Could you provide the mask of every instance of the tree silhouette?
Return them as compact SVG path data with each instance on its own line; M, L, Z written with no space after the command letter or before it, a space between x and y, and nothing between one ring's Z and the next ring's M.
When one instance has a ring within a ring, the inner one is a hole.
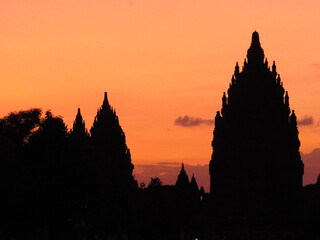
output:
M152 177L150 180L150 184L149 182L148 187L157 187L162 186L162 180L161 182L160 178L156 177Z
M5 144L5 142L10 144L10 143L18 147L22 147L27 142L29 138L37 127L39 126L40 122L41 110L36 108L35 109L25 110L26 111L13 112L6 116L2 119L0 119L1 132L0 136L2 140L4 137L6 141L1 141L1 145Z

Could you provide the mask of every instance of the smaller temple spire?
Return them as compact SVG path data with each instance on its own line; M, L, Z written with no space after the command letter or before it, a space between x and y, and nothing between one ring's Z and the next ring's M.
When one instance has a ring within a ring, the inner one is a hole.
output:
M188 187L189 183L189 179L187 174L184 168L184 164L182 164L181 169L176 182L176 187L180 187L184 188Z
M275 61L273 61L272 68L272 72L276 74L276 68Z
M196 180L194 176L194 175L193 173L190 183L190 187L191 185L192 190L197 191L199 191L199 188Z
M222 99L222 105L224 108L227 104L227 101L226 94L224 91Z
M245 57L244 61L244 65L247 65L247 59Z
M236 77L239 73L239 66L237 61L236 64L234 74Z
M108 97L107 92L104 93L104 98L102 106L109 106Z
M80 108L77 109L77 113L73 126L73 128L77 127L77 125L83 125L84 127L84 123L81 113Z
M184 164L182 162L181 171L185 171L184 166Z
M77 110L77 113L75 123L77 121L81 121L82 123L82 117L81 112L79 107Z
M289 98L287 90L285 93L285 105L289 107ZM293 112L294 112L294 111L293 110Z
M281 78L279 73L276 80L276 82L279 86L281 83Z
M235 85L236 82L235 75L232 75L231 81L231 85Z
M215 118L215 122L216 124L218 120L218 123L222 118L220 111L217 111L216 114Z
M215 127L220 126L222 122L222 117L220 111L217 111L216 114L215 119L214 123L215 121Z
M292 113L289 119L290 135L291 133L292 138L290 140L291 144L291 149L293 149L298 152L299 151L300 143L298 136L299 131L298 133L297 122L297 118L293 109L292 112ZM302 178L301 180L301 187L302 185ZM300 156L299 157L300 159Z
M292 109L292 113L290 117L290 125L293 126L297 126L297 119L295 113L294 109L293 111Z
M87 137L88 135L88 133L85 127L85 122L82 117L81 112L79 107L77 110L77 114L73 124L73 127L71 131L71 135L75 137L81 138L83 137Z

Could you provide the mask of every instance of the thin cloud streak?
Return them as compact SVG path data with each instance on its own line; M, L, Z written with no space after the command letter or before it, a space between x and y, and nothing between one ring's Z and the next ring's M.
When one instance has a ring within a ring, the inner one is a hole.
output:
M203 125L208 126L212 126L214 122L214 120L210 119L205 119L198 117L194 117L187 115L183 116L179 116L179 117L175 119L174 124L178 126L187 127L193 127Z
M311 63L311 66L315 67L320 68L320 63Z
M165 165L166 167L166 165L175 166L181 166L182 163L180 162L159 162L155 164L161 165Z
M313 125L314 121L312 116L305 116L301 119L298 119L297 121L298 125L303 126L309 126Z

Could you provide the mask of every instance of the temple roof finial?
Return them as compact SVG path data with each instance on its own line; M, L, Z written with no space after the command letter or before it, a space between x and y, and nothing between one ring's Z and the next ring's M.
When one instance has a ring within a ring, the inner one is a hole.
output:
M109 105L107 93L106 91L104 94L103 107L104 105L108 106Z
M82 123L83 119L82 118L81 112L79 107L77 110L76 120L74 121L77 121L81 123Z
M176 186L179 187L185 188L186 187L189 185L189 179L187 174L184 168L184 164L182 163L181 169L176 182Z
M256 31L252 33L252 36L251 45L247 52L248 63L251 64L249 63L256 65L263 64L264 56L264 52L260 44L259 35Z
M254 31L252 34L252 37L251 46L254 45L260 46L260 43L259 36L258 32Z
M79 107L77 110L77 114L75 119L73 123L73 127L71 131L71 135L76 136L81 138L83 137L87 137L88 135L87 131L85 127L85 122L82 117L81 112Z

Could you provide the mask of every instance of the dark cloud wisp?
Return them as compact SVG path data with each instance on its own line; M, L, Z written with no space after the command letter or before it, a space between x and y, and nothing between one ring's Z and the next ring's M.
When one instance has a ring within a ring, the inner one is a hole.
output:
M193 127L203 125L208 126L212 126L214 122L214 120L209 119L205 119L197 117L194 117L187 115L183 116L179 116L179 117L175 119L174 124L179 126L186 127Z
M320 63L311 63L310 65L314 67L320 68Z
M314 122L313 117L308 116L304 116L303 118L297 120L298 125L304 126L308 126L313 125Z

